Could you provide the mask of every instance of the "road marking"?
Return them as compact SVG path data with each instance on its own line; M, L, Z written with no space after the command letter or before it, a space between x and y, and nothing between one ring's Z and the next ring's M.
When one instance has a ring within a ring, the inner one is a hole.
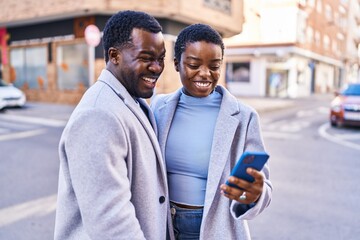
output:
M13 133L8 134L0 135L0 141L4 141L18 139L30 137L43 134L46 132L46 129L36 129L38 130L25 131L21 132Z
M340 138L344 140L359 140L360 138L360 134L336 134L334 135L338 138Z
M286 120L282 120L280 121L274 122L265 126L264 125L264 129L272 131L273 130L278 130L283 132L292 133L298 132L307 127L311 124L310 123L309 121L294 121L290 122Z
M326 130L330 128L330 127L329 123L325 123L319 127L318 132L322 137L328 140L339 144L348 147L358 150L360 150L360 145L356 144L351 142L345 141L343 139L335 137L329 134L328 134Z
M281 139L288 139L297 140L301 138L301 136L299 135L292 134L281 132L275 132L263 131L263 136L268 138Z
M6 128L0 128L0 134L6 133L10 132L10 130Z
M295 121L288 123L280 127L280 130L286 132L298 132L307 127L310 125L310 122L306 121Z
M2 115L1 114L0 119L14 121L18 121L28 123L38 124L47 126L56 127L62 127L66 125L67 121L63 120L50 119L34 117L25 116L15 115Z
M296 117L300 118L305 117L311 116L314 115L314 111L312 110L301 110L296 113Z
M0 227L2 227L27 218L34 217L41 217L46 215L56 210L56 203L57 195L55 194L49 196L30 201L12 206L6 208L0 209Z
M319 113L325 114L329 114L330 113L330 109L327 107L319 107L318 110Z

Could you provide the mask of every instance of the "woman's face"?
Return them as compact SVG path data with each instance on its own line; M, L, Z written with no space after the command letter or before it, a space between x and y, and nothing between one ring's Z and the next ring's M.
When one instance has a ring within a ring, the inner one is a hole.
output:
M219 79L222 61L222 51L220 46L215 44L202 41L198 41L200 42L187 43L185 51L182 53L180 61L174 60L176 71L178 71L180 75L181 80L185 94L196 97L205 97L209 95L214 89Z

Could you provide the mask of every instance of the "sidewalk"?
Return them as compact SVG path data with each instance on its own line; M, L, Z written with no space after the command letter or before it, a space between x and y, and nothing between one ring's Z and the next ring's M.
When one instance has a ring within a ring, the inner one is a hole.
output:
M244 103L245 103L256 109L259 113L262 113L280 109L291 107L295 104L295 100L286 98L284 99L277 98L259 97L238 97L238 99Z
M260 97L238 97L238 99L254 108L260 113L287 108L293 107L295 105L300 102L312 102L320 100L323 100L329 103L329 106L331 101L334 97L334 95L330 93L324 93L322 94L313 94L307 97L292 98L282 98Z

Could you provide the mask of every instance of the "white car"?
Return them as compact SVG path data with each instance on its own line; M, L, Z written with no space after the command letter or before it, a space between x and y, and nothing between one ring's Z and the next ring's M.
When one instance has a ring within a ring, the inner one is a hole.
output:
M0 110L6 107L20 107L24 106L26 101L26 97L24 93L22 91L11 84L9 84L0 79Z

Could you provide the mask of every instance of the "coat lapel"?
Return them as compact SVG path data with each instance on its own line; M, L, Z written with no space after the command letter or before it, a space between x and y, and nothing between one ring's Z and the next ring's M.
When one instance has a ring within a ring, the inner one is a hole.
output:
M107 85L122 99L124 103L140 122L150 139L157 155L157 159L159 160L159 164L164 177L166 178L166 172L163 159L161 153L160 146L159 146L156 134L156 126L155 129L152 127L156 125L154 117L152 113L145 100L141 99L137 99L148 109L149 113L149 118L145 114L141 108L134 99L128 92L122 84L107 70L103 70L100 76L98 81L102 81ZM149 120L152 122L150 124Z
M166 143L170 128L175 112L181 93L181 90L179 90L173 94L170 98L166 100L165 104L160 107L158 111L159 116L170 116L168 117L160 117L157 122L159 131L158 135L160 146L162 146L162 153L164 157L165 155L165 149Z
M239 119L235 117L240 111L237 102L236 98L231 95L227 90L219 86L218 85L216 91L220 92L223 96L218 118L215 127L209 166L205 200L204 217L206 216L214 199L215 194L219 191L218 186L223 183L220 183L222 174L229 156L231 146L235 133L238 128L239 124Z

